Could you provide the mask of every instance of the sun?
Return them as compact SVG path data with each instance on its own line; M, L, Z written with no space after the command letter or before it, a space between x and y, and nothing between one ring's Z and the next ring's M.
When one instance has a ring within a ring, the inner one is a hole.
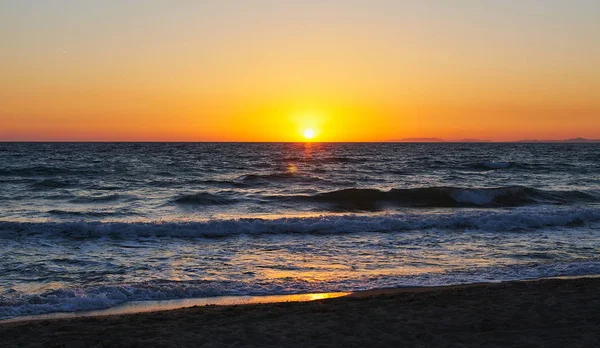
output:
M310 128L308 128L304 130L303 135L305 139L310 140L314 138L315 136L316 135L314 130Z

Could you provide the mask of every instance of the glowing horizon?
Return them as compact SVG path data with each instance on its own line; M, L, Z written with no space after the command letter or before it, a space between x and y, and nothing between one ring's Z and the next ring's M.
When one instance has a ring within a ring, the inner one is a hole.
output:
M465 1L459 5L443 1L289 0L209 0L200 2L132 1L124 3L113 0L95 3L52 0L42 3L27 1L0 2L0 141L313 141L320 142L353 141L388 141L406 138L438 138L450 141L472 138L495 141L513 141L525 139L555 140L579 137L600 139L600 47L597 43L600 26L600 2L583 0L568 2L532 0L524 2L486 1ZM305 133L309 128L314 134L310 138Z

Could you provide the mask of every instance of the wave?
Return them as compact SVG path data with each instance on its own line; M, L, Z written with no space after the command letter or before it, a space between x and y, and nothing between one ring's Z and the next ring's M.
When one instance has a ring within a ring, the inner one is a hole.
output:
M121 186L111 185L91 185L84 188L91 190L106 191L113 191L124 190L125 188Z
M170 299L249 294L263 294L276 289L263 286L230 281L192 281L188 282L166 281L155 281L151 282L116 285L109 285L93 286L84 288L51 290L40 294L22 294L15 291L11 293L0 294L0 320L20 316L33 315L56 312L68 312L109 308L119 304L131 301L166 300Z
M198 185L215 187L228 188L243 188L248 185L246 185L237 181L223 180L210 180L208 179L204 180L200 180L194 179L185 182L185 185Z
M269 174L250 174L244 175L238 178L238 181L246 184L257 185L273 183L308 183L327 182L327 180L314 176L298 174L296 173L273 173Z
M198 193L181 195L173 200L174 203L184 205L225 205L234 204L239 201L236 199L220 196L204 192L200 192Z
M556 170L557 166L550 168L543 164L539 164L523 162L507 161L483 161L479 162L471 163L464 165L465 168L477 170L482 171L490 171L507 169L528 170L545 170L549 169Z
M488 161L484 161L478 163L474 165L476 168L493 169L503 169L508 168L514 165L513 163L509 162L498 162Z
M548 191L520 186L508 186L510 187L486 188L431 187L404 189L392 189L388 191L383 191L375 189L346 189L317 194L310 196L286 196L286 200L301 200L332 204L340 210L357 210L376 211L388 205L411 207L513 207L534 204L558 204L598 202L599 198L591 194L578 191Z
M368 159L363 157L355 156L323 156L325 157L317 156L307 156L305 157L291 156L280 159L282 163L307 163L330 164L338 164L359 163L363 163L368 161Z
M10 168L0 169L0 176L14 176L25 177L38 176L61 175L89 175L99 173L95 170L76 170L68 168L57 167L39 166L31 166L33 167L15 168Z
M355 291L379 288L452 285L493 281L521 280L560 276L582 276L600 274L600 261L524 265L516 265L501 267L475 267L465 271L460 271L399 276L395 275L367 275L362 277L337 280L306 281L298 278L283 278L266 281L200 280L185 281L159 280L145 282L101 285L73 288L63 288L50 290L37 294L29 294L10 289L0 294L0 320L18 317L51 313L85 311L104 309L135 301L154 301L222 296L238 296L277 295L297 293Z
M510 161L480 161L482 162L471 163L466 165L465 168L486 171L509 169L512 169L528 171L544 171L561 172L565 171L569 172L578 166L567 162L547 163L520 162ZM585 167L579 167L578 170L585 170Z
M117 201L127 199L132 199L133 197L125 195L113 194L112 195L96 196L82 196L74 198L69 201L72 203L91 204L96 203L104 203Z
M118 216L126 215L126 212L120 211L119 212L113 211L70 211L55 209L48 211L48 214L59 216L75 217L84 218L100 218Z
M234 181L220 180L206 180L192 179L186 180L174 179L172 180L154 180L146 182L145 185L152 186L150 187L166 188L189 187L193 187L198 185L205 186L232 188L244 187L244 185Z
M70 187L74 185L74 183L69 181L65 181L49 179L45 179L47 180L42 180L34 183L33 185L32 183L32 188L36 190L49 190L62 188L66 188Z
M328 164L335 164L340 163L344 164L355 163L361 163L368 162L368 159L363 157L353 157L337 156L333 156L331 157L324 157L317 160L321 162L321 163Z
M600 208L580 208L554 209L546 207L542 209L521 209L505 212L496 212L483 210L459 212L448 214L400 214L378 215L326 215L315 217L301 217L270 219L249 218L230 220L217 220L186 222L45 222L0 222L0 238L12 238L30 236L45 238L105 238L134 239L151 237L162 238L221 238L245 235L286 234L320 234L329 235L353 233L367 233L371 232L388 233L435 229L452 230L476 230L494 232L505 232L531 230L549 227L581 227L600 222Z

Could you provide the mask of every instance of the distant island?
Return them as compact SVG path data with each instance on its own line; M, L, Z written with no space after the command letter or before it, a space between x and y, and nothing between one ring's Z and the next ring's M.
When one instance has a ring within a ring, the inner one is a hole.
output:
M394 140L389 141L391 142L445 142L445 140L437 138L402 138L404 139Z
M561 140L539 140L535 139L531 140L521 140L517 142L528 143L539 143L537 142L546 143L600 143L600 139L588 139L579 137L577 138L573 138Z
M494 142L491 140L476 139L472 139L466 138L468 139L463 139L451 141L452 142L468 143L470 142L477 143L490 142Z
M454 143L491 143L495 141L490 140L472 139L446 140L438 138L401 138L403 139L391 140L386 142L403 142L426 143L437 143L441 142ZM506 141L509 143L600 143L600 139L588 139L580 137L573 138L558 140L549 140L527 139L515 141Z

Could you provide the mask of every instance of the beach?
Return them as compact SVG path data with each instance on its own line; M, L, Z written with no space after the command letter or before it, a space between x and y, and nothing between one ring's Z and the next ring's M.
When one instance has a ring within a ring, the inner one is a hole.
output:
M0 325L0 341L3 347L217 347L227 346L248 347L502 347L591 347L600 345L600 298L597 291L600 286L600 278L581 278L577 279L553 279L458 286L388 289L355 293L345 297L308 302L196 307L177 310L127 315L8 323Z

